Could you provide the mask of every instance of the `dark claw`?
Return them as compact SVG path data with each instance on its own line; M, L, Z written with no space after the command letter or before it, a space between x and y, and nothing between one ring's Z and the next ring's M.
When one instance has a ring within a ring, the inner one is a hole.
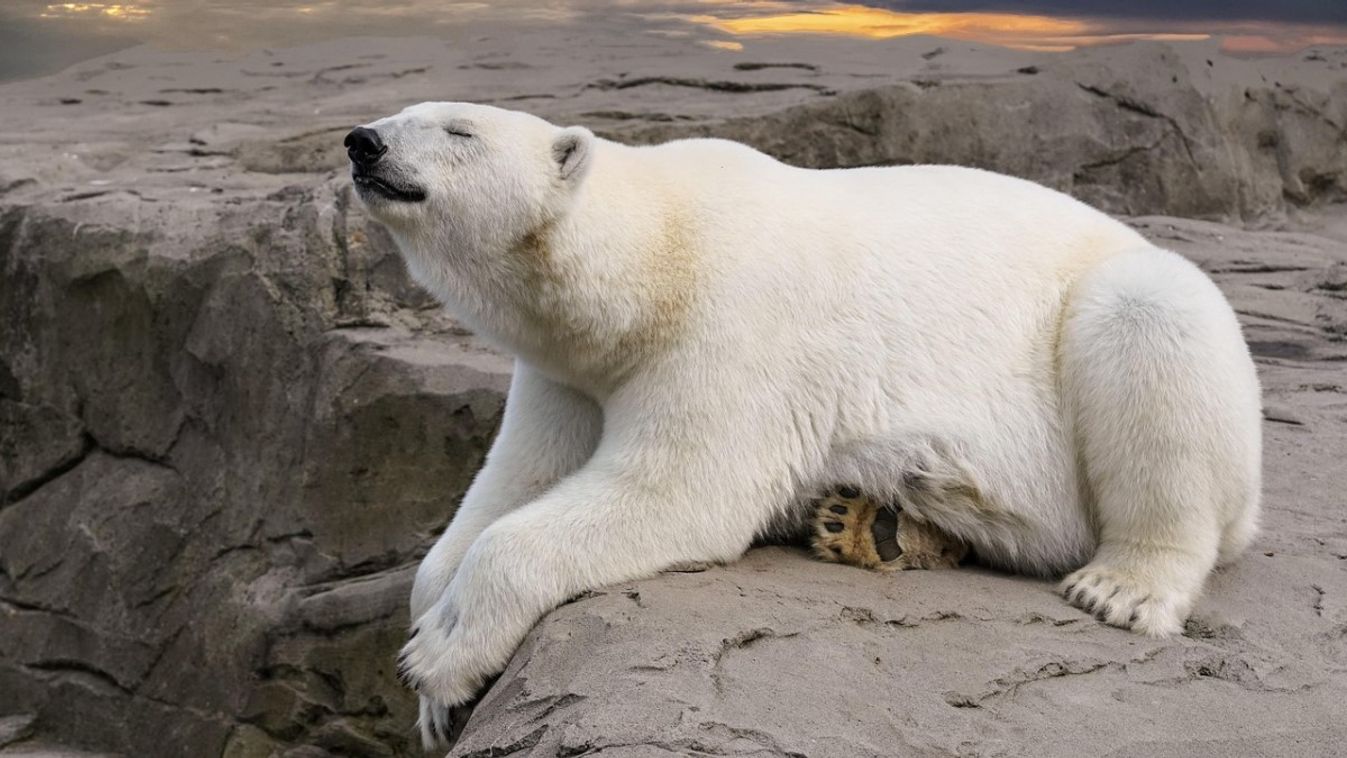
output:
M413 683L414 678L405 659L405 655L399 657L397 665L397 676L400 682L405 688L414 690L419 689Z
M443 744L453 745L458 739L473 713L475 707L495 684L499 676L490 679L483 685L469 702L456 706L445 708L437 705L431 721L431 731L436 740Z
M841 533L844 529L844 525L840 522L832 521L824 522L824 526L827 531L831 533Z
M844 505L833 505L828 508L832 513L840 515L844 515L848 513L848 508Z
M854 499L859 497L860 493L858 489L848 486L842 486L837 489L837 494L843 498L848 499Z
M447 734L445 735L446 741L453 742L459 737L471 716L478 700L475 700L471 703L450 708L447 715L448 723L446 724Z
M408 637L408 641L415 639L419 631L419 626L412 629Z
M438 744L443 741L438 724L439 720L436 714L432 711L429 717L428 729L433 743Z

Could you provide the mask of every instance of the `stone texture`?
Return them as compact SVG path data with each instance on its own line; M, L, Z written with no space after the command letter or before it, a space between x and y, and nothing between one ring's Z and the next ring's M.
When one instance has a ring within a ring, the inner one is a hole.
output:
M32 735L35 718L31 713L0 717L0 748L26 739Z
M1272 85L1208 95L1188 81L1192 73L1173 50L1139 45L1127 51L1134 56L1153 56L1119 73L1115 52L1110 66L1090 60L1065 60L1044 66L1032 75L1016 74L972 80L936 76L844 94L824 102L799 105L767 116L734 118L712 123L651 124L615 132L637 142L659 142L682 136L716 136L747 142L790 164L821 168L927 163L971 165L1033 179L1117 214L1163 213L1204 218L1258 219L1293 208L1347 200L1347 157L1340 124L1347 123L1347 84L1341 83L1306 103L1297 89Z
M165 207L150 225L125 229L142 202L130 195L7 209L0 263L7 285L0 290L6 321L0 333L10 385L0 402L7 424L0 540L0 711L36 711L40 731L77 744L143 755L260 755L305 742L340 755L391 755L408 753L411 698L392 681L390 658L403 634L411 567L447 520L485 452L498 421L510 364L478 346L412 295L376 285L396 256L379 230L365 230L343 182L323 182L233 205Z
M992 49L919 40L868 44L764 39L734 57L670 36L627 46L602 19L585 29L515 28L455 40L346 41L232 57L131 49L48 78L0 87L0 439L0 714L34 715L3 755L74 755L83 749L139 756L413 756L413 701L392 676L413 568L451 516L498 423L510 365L447 320L406 278L387 233L364 218L340 169L343 130L412 101L442 97L497 102L636 142L702 134L737 137L803 166L951 161L1005 170L1061 187L1117 213L1142 214L1131 223L1209 269L1239 308L1267 388L1268 530L1249 557L1218 577L1184 638L1160 644L1102 628L1056 601L1047 584L974 570L884 578L812 562L785 548L756 551L739 564L616 587L561 608L542 622L476 713L454 755L805 755L1336 752L1347 669L1347 521L1343 517L1347 311L1346 193L1347 49L1290 59L1231 60L1209 45L1143 45L1056 55Z

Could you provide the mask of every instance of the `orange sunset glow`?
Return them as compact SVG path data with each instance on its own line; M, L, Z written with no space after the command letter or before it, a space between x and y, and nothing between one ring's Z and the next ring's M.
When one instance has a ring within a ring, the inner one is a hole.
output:
M1016 39L1027 37L1035 39L1068 35L1079 36L1088 30L1088 25L1080 21L1039 16L990 13L907 13L856 5L842 5L811 12L792 12L725 19L710 15L693 16L689 19L737 36L804 33L854 36L875 39L920 35L940 36L965 39L985 39L989 37Z
M1217 25L1210 31L1195 29L1192 22L1169 23L1173 30L1118 31L1116 22L1093 19L1021 14L971 12L903 12L854 4L819 4L804 12L779 2L751 3L756 12L730 17L708 13L685 16L688 20L736 37L802 34L846 36L869 39L924 35L992 44L1013 48L1043 51L1067 51L1078 47L1143 40L1198 41L1221 35L1223 49L1236 53L1266 54L1293 51L1313 44L1347 44L1347 33L1297 25L1266 25L1230 24L1226 30ZM713 0L707 5L723 5Z
M1156 20L1145 17L1089 16L1090 4L1080 4L1080 15L963 11L955 1L939 12L900 11L856 2L761 0L569 0L558 2L531 0L468 1L464 0L316 0L300 5L252 0L137 0L133 2L44 2L40 0L10 0L47 23L90 24L113 30L134 28L141 39L179 47L237 41L304 36L322 28L332 35L374 33L389 35L451 29L486 20L501 22L583 23L588 16L628 19L636 28L645 22L657 33L686 33L662 28L671 22L700 29L711 38L698 40L702 46L729 52L741 51L752 38L810 35L876 40L922 35L1039 51L1066 51L1080 47L1150 40L1183 42L1219 38L1225 52L1248 55L1287 54L1314 45L1347 45L1347 24L1321 25L1292 21L1249 21L1196 17Z
M151 14L149 10L135 4L107 3L59 3L46 5L45 10L39 16L45 18L58 18L90 14L101 16L113 20L144 20Z

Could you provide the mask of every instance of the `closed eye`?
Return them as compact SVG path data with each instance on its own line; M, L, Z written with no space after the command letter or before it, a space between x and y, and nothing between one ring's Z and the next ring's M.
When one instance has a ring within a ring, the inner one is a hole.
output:
M445 132L453 136L465 138L471 138L475 135L469 132L465 131L460 127L450 126L445 128Z

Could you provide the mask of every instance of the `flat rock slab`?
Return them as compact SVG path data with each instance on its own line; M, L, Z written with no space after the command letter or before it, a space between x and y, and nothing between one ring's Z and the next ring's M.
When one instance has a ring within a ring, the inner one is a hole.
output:
M1055 598L1049 583L975 570L907 573L894 578L816 562L789 548L763 548L733 566L633 583L563 607L533 632L503 680L484 701L451 756L655 755L870 756L919 755L1092 755L1165 752L1188 755L1272 754L1329 755L1347 738L1340 712L1347 693L1343 606L1327 617L1315 607L1319 597L1347 598L1347 572L1310 556L1254 556L1219 574L1183 637L1160 642L1101 625Z

